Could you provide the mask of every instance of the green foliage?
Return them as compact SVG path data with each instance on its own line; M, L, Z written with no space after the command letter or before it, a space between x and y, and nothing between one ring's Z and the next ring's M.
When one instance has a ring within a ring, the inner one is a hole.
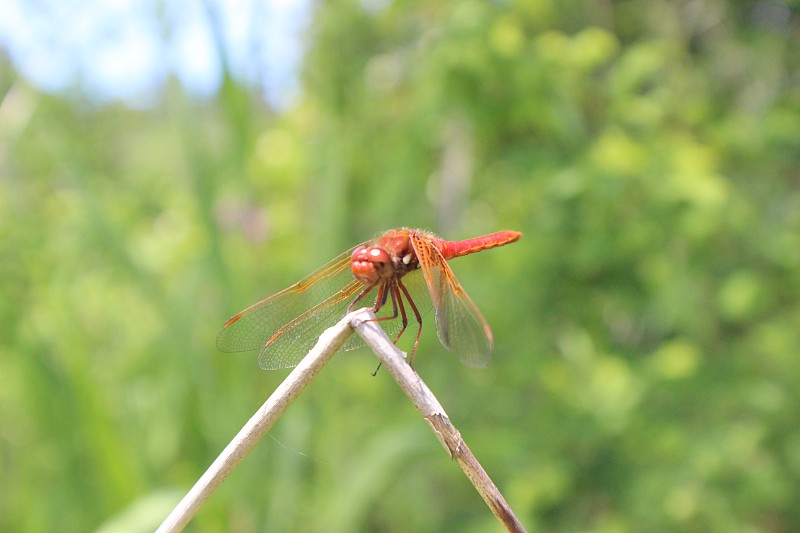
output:
M0 128L0 433L3 487L0 491L0 531L138 531L153 528L285 374L255 372L255 357L216 354L213 337L226 316L297 279L337 253L391 226L425 227L457 239L506 228L526 232L520 243L453 262L460 280L493 325L496 359L486 371L463 368L439 346L427 321L416 365L530 531L796 531L800 526L800 407L800 114L798 12L792 3L526 1L499 3L469 2L329 2L316 5L305 68L303 96L294 108L278 115L230 79L216 101L197 104L172 87L157 110L100 109L74 98L42 96L3 65ZM490 514L386 375L368 376L374 364L365 352L338 356L192 524L196 531L484 531L497 528Z

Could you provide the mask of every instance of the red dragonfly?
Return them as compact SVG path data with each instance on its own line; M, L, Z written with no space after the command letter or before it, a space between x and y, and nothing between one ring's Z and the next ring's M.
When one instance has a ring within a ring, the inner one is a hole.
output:
M232 352L260 349L259 366L263 369L293 368L316 342L321 333L363 299L374 293L373 308L384 329L397 341L409 323L406 302L418 326L418 330L409 362L413 361L422 328L422 316L434 306L438 337L444 346L458 355L463 363L480 368L489 364L493 346L492 334L488 324L476 306L458 282L447 261L454 258L517 241L523 234L515 231L503 231L463 241L447 241L425 231L402 228L390 230L379 237L346 251L300 281L236 314L225 323L217 338L217 346L221 351ZM343 347L345 351L363 346L363 341L354 334Z

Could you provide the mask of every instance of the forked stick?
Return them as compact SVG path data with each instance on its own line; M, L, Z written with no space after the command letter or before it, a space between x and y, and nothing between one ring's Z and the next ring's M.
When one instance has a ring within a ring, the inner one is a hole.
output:
M172 533L181 531L208 498L298 396L349 337L355 329L380 360L431 426L440 442L460 466L507 531L521 532L525 530L496 487L471 452L430 390L412 368L406 363L402 352L398 350L374 320L375 315L366 308L349 314L322 334L317 344L287 377L240 431L161 524L155 533Z

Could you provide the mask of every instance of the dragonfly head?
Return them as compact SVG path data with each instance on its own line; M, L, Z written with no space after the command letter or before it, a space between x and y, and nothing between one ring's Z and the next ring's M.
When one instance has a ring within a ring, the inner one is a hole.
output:
M382 279L390 278L394 274L394 269L391 257L387 251L381 247L371 246L359 246L354 251L351 257L351 270L355 278L365 285L374 285Z

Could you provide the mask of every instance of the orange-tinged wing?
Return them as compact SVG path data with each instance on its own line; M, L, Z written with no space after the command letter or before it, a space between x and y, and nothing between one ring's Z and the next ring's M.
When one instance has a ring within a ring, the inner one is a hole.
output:
M477 307L461 286L444 258L428 236L414 232L410 236L413 247L421 266L436 313L437 332L441 343L448 349L456 354L465 365L476 367L485 367L490 361L493 348L492 333L486 321Z
M316 342L320 334L342 317L355 296L364 286L353 278L350 269L350 255L355 247L338 256L319 269L293 285L247 308L229 319L218 334L217 346L220 351L235 352L260 349L259 364L262 369L289 368L295 366Z

